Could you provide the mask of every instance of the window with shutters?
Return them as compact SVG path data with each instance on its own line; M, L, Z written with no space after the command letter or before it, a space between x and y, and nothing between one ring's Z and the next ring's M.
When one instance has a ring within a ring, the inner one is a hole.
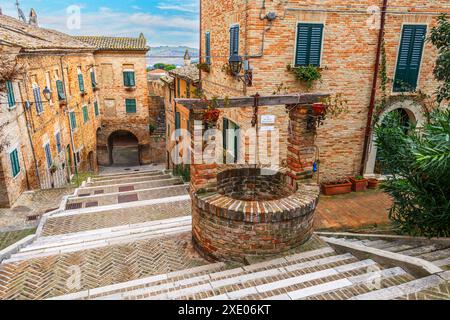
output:
M180 78L177 78L176 84L177 90L177 94L176 98L180 98L181 94L181 89L180 82L181 84Z
M179 137L180 136L180 132L178 130L180 129L181 123L180 113L178 112L176 112L175 115L175 128L176 132L175 133L175 137Z
M53 163L52 158L51 151L49 143L46 143L44 147L45 154L46 156L47 168L49 168L51 167Z
M190 98L190 89L191 91L190 87L190 83L188 80L186 83L186 98Z
M16 104L15 98L14 91L13 83L10 81L6 81L6 87L8 103L9 108L14 108Z
M99 116L99 112L98 103L96 100L94 103L94 113L95 117L98 117Z
M295 66L305 66L307 65L320 66L323 34L323 24L313 24L299 23L297 26L296 53L295 58Z
M238 148L240 132L239 130L239 126L227 118L223 118L223 139L224 159L224 163L237 163L239 155Z
M136 99L126 99L125 103L126 105L126 113L136 113Z
M123 72L124 82L124 86L127 87L135 87L135 72L131 70L126 70Z
M94 69L92 69L90 73L91 79L91 84L93 89L97 88L96 77Z
M19 160L18 151L19 150L15 149L10 153L10 159L11 165L12 175L14 178L17 177L20 172L20 164Z
M87 106L83 106L82 111L83 111L83 115L84 123L87 123L89 121L89 117L88 110Z
M403 27L399 51L394 82L394 92L411 92L416 90L418 79L424 45L426 37L427 27L426 25L404 25Z
M34 100L36 108L37 113L40 114L44 111L43 106L40 90L40 89L37 85L33 85L33 92Z
M79 89L82 94L85 90L84 84L84 80L82 72L80 66L78 69L78 79Z
M210 32L206 32L205 35L205 56L206 56L205 60L206 64L211 64L211 59L210 36Z
M71 111L69 114L70 120L72 131L74 131L76 129L77 125L76 119L76 115L74 111Z
M234 54L239 54L239 25L232 25L230 29L230 56Z
M61 137L61 136L60 132L57 132L55 136L57 151L58 154L62 152Z
M61 101L66 100L66 97L63 85L63 82L61 80L57 80L56 83L58 97L59 101Z

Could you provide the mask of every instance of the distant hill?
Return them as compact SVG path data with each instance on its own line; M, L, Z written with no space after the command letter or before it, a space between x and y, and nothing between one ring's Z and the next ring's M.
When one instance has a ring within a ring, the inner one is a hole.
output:
M186 49L188 49L190 55L193 62L198 62L199 50L195 48L183 46L160 46L158 47L151 47L148 60L148 65L153 65L156 63L174 64L178 66L183 65L183 57L185 53Z

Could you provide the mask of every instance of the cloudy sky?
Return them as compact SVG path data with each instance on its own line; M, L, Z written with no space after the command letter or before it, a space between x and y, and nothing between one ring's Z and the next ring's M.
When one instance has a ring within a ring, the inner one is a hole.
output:
M148 40L150 46L175 45L198 47L198 0L80 0L76 1L66 0L19 0L20 6L27 18L31 7L37 11L39 25L75 35L99 35L122 36L138 36L142 31ZM5 14L17 17L17 11L15 7L15 0L0 0L0 6Z

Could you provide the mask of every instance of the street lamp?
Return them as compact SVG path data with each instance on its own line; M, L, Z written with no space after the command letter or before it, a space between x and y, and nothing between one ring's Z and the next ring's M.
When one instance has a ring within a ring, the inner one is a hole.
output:
M232 54L229 59L229 62L230 70L233 76L238 76L240 73L242 68L243 60L242 62L242 57L237 54Z
M52 96L52 91L47 87L46 86L43 90L43 94L47 101L50 101Z

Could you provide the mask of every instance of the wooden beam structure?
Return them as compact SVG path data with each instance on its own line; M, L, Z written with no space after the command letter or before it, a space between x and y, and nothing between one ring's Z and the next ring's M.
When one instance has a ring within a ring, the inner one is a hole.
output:
M277 95L263 96L259 96L258 101L258 106L294 105L308 105L322 101L322 99L329 97L331 94L323 93L299 93L297 94ZM217 108L250 107L254 106L255 101L255 97L251 96L247 97L237 97L226 99L217 99ZM189 109L208 109L208 102L203 99L196 99L176 98L175 102Z

